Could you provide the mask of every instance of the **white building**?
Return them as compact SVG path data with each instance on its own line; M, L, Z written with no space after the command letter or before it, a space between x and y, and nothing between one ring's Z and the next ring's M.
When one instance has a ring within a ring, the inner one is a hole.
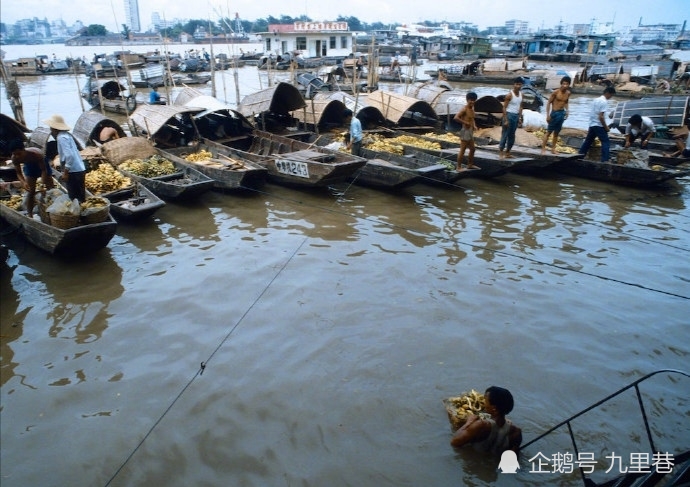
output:
M269 31L261 34L265 52L280 55L287 53L296 53L305 58L314 57L339 56L345 57L352 53L353 45L353 34L349 29L347 22L328 22L296 22L292 25L286 24L269 24Z

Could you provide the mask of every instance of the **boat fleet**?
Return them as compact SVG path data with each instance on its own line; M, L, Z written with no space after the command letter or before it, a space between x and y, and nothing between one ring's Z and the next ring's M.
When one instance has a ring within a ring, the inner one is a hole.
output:
M451 115L462 107L461 97L456 95L451 106L452 87L420 83L413 97L383 90L354 95L341 91L317 90L308 97L293 84L283 82L245 97L238 110L190 86L183 89L169 105L142 104L133 108L124 127L95 109L83 113L71 131L88 166L87 191L109 202L109 217L101 222L75 221L71 228L57 228L43 210L30 220L25 210L0 204L0 216L11 225L19 227L29 241L51 253L73 252L75 238L85 238L90 227L98 238L88 238L89 245L76 246L80 251L97 250L107 244L112 221L123 222L148 219L168 201L190 201L211 190L233 193L257 190L266 183L287 185L308 190L346 182L395 191L414 184L442 185L452 190L461 178L495 178L511 172L545 175L552 171L619 184L652 187L690 173L690 167L679 165L684 160L646 151L644 163L628 164L630 149L618 149L609 163L599 162L596 153L582 157L573 149L554 153L535 147L514 146L511 159L500 158L495 138L478 135L475 162L479 169L458 169L460 142ZM11 117L2 114L2 139L21 137L28 146L39 147L50 161L57 154L56 145L45 126L30 130ZM688 118L688 96L674 101L658 99L652 106L640 102L630 108L656 119L659 124L682 124ZM345 125L345 109L350 109L361 122L365 135L362 153L358 157L345 150L349 127ZM476 101L477 123L485 128L497 127L503 105L493 97ZM3 166L1 176L6 182L15 179L13 166ZM99 134L109 126L119 137L103 142ZM20 192L10 184L5 184L4 201ZM619 120L624 121L630 112L623 104L617 110ZM657 150L666 147L671 141L656 141ZM578 138L566 142L579 147Z

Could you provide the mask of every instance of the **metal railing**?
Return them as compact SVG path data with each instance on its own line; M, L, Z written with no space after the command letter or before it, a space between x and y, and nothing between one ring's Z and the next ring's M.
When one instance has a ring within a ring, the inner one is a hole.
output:
M590 406L582 410L574 415L554 426L545 432L521 446L520 449L523 450L538 441L552 433L563 426L567 425L575 455L579 455L579 453L571 422L575 419L596 408L631 388L635 389L639 407L641 412L650 446L652 452L657 452L645 409L640 391L639 384L653 376L662 373L678 374L690 378L690 373L674 369L661 369L650 373L638 379ZM579 467L580 471L585 487L592 484L585 474L583 467Z

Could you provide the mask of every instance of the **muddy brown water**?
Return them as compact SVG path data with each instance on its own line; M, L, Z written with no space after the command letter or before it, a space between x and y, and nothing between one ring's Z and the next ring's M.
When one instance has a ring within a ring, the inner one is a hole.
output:
M302 191L269 184L259 191L241 195L210 193L193 204L169 204L146 223L121 226L106 250L72 262L55 259L31 247L4 225L1 234L12 250L2 273L0 320L1 485L302 485L306 486L581 485L578 473L532 474L530 458L572 452L565 434L556 434L520 453L521 470L514 476L497 473L498 460L449 447L450 431L441 400L469 389L500 385L512 390L517 405L509 417L522 428L525 441L646 373L663 368L688 369L690 298L690 202L688 178L654 190L633 189L552 174L536 177L509 174L494 180L461 180L462 186L436 187L421 184L393 193L344 184L320 191ZM648 451L636 400L632 392L575 422L580 451L595 453L597 479L606 478L606 455ZM659 450L670 452L690 449L688 380L662 373L641 388ZM64 81L42 81L41 110L79 114L78 100L47 105Z

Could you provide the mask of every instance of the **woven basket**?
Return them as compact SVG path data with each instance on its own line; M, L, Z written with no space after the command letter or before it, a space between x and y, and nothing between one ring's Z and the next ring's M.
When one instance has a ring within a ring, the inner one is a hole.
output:
M96 211L91 212L87 214L81 214L81 222L85 224L89 224L102 223L108 219L109 211L109 204L108 206L104 206L100 209Z
M49 214L47 211L47 205L43 204L44 203L40 203L38 204L40 220L44 223L49 224L51 223Z
M145 159L157 153L157 151L150 141L141 137L124 137L110 141L101 148L102 155L109 161L116 166L129 159Z
M63 229L67 229L72 228L78 225L80 217L79 215L65 214L50 213L50 221L51 225L57 228Z

